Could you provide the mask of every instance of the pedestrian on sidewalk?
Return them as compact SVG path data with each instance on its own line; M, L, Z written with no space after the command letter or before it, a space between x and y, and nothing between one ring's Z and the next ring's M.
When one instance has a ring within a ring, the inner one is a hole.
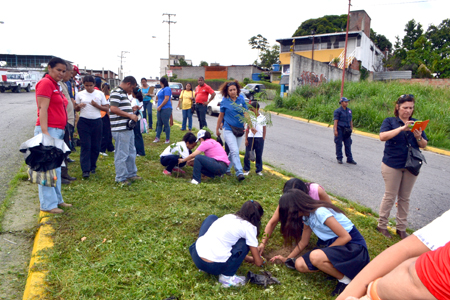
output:
M102 121L102 134L100 150L100 155L104 156L108 156L107 152L106 151L110 152L114 152L115 148L114 149L114 145L112 142L111 126L110 117L109 118L110 112L108 111L101 111ZM109 106L110 88L110 87L108 83L103 83L102 87L102 91L104 94Z
M396 220L396 233L403 239L409 235L406 233L410 196L417 177L405 168L408 155L408 144L418 150L426 147L428 138L423 130L419 129L412 132L410 126L417 120L412 117L414 110L415 99L413 95L401 95L396 102L394 113L395 117L386 118L383 122L380 129L380 140L386 142L382 162L381 170L383 178L385 182L385 192L380 206L377 230L390 239L391 236L387 229L389 215L397 197L398 204Z
M196 103L195 107L199 123L199 129L204 129L202 128L207 127L206 114L208 104L213 100L216 95L214 91L210 86L205 83L204 77L198 77L198 85L195 90L195 103ZM209 99L209 94L211 96Z
M84 90L80 92L76 95L76 105L75 109L80 112L80 116L77 127L80 138L81 147L80 158L80 163L84 178L88 178L92 172L93 175L96 171L96 164L100 151L100 147L102 135L102 123L100 110L107 112L109 109L109 105L103 93L95 88L96 81L94 77L90 75L86 75L83 79Z
M246 151L244 159L244 175L247 176L250 171L250 155L252 151L254 151L255 157L256 174L262 176L263 176L262 170L263 170L262 156L264 147L264 143L266 134L266 120L265 116L259 113L260 104L256 101L252 101L251 103L250 110L255 114L249 118L251 118L252 124L251 128L247 125L245 133L245 141Z
M63 139L65 127L67 123L67 118L66 107L68 101L60 89L58 82L62 80L66 71L67 65L66 61L58 57L54 57L47 63L48 71L40 81L36 85L37 119L34 134L35 136L41 133L46 134L57 139ZM56 170L57 179L55 187L50 187L38 185L39 192L40 208L41 211L53 213L63 213L64 211L57 207L71 207L72 205L64 202L61 193L61 169L59 166Z
M124 185L131 185L131 181L143 179L137 175L137 169L135 161L136 157L136 151L134 139L134 132L126 127L129 120L138 121L138 117L132 112L139 107L132 107L131 102L128 98L127 93L132 91L137 85L136 79L132 76L128 76L123 79L120 85L113 90L110 97L110 114L112 135L115 141L115 153L114 157L115 167L115 181Z
M188 128L190 132L192 129L192 109L193 102L195 98L195 94L193 90L192 91L192 87L191 83L186 83L185 88L181 93L179 100L178 108L182 108L182 115L183 117L181 129L182 131L186 130L187 121L188 123Z
M352 111L348 106L350 100L345 97L342 97L339 102L341 106L334 111L334 141L336 145L336 156L338 164L342 164L343 155L342 152L342 143L344 143L345 149L345 154L347 158L347 163L357 165L356 161L354 161L351 150L351 146L352 142L351 135L353 130Z

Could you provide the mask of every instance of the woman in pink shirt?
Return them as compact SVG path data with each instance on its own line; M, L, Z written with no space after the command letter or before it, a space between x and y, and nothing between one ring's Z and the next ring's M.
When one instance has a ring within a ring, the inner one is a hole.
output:
M211 138L211 134L205 130L200 130L197 134L197 141L201 142L200 146L191 154L187 157L183 159L179 158L179 164L190 161L194 159L193 177L191 181L192 184L199 184L201 181L201 176L202 174L209 177L221 176L226 173L228 166L230 162L226 153L222 146L216 141ZM200 155L203 151L205 155Z

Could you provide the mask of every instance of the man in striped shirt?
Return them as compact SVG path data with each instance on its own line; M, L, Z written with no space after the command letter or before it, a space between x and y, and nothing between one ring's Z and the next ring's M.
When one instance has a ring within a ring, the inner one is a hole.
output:
M138 121L137 115L132 113L138 109L138 106L132 107L127 95L130 92L137 86L137 80L132 76L128 76L123 79L120 85L111 92L110 99L110 118L112 135L115 141L115 170L116 174L115 181L125 185L131 185L131 181L143 179L139 176L137 176L137 169L135 161L136 155L134 136L134 130L127 130L127 122L130 120Z

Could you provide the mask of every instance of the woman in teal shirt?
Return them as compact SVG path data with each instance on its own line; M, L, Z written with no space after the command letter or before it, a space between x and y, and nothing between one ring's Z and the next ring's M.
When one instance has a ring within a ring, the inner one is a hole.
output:
M172 114L172 104L171 100L172 94L171 90L168 84L168 80L163 76L160 80L161 88L156 97L157 107L157 114L156 137L153 142L155 143L160 141L160 136L162 131L163 125L166 136L165 144L170 143L170 127L173 123Z
M143 105L143 117L147 119L148 127L149 129L153 129L152 110L152 97L148 94L150 87L147 83L147 82L146 78L142 78L141 81L142 86L141 89L143 96L144 94ZM147 110L148 112L148 119L147 116Z

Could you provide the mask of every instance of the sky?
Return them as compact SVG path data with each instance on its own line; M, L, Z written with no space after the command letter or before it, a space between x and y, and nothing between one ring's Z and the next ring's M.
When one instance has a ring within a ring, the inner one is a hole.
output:
M14 1L1 1L0 20L5 23L0 25L0 53L17 54L54 55L73 62L81 68L113 70L116 74L120 65L120 56L122 51L126 51L123 66L125 76L132 75L139 79L159 76L160 58L168 57L169 25L162 22L169 19L163 13L175 14L170 20L177 22L170 25L171 33L170 40L171 54L182 54L196 65L203 61L224 65L248 65L253 63L258 56L257 50L252 50L247 41L259 33L268 39L270 45L277 44L275 39L291 37L303 21L328 15L336 15L347 14L349 0L279 1L250 1L246 0L210 1L193 0L189 1L172 0L168 1L141 1L131 0L123 1L79 0L75 1L33 0L22 0L18 8L18 3ZM404 37L404 27L410 19L414 19L427 29L430 24L438 25L448 17L449 0L351 0L351 10L365 10L371 19L371 28L376 32L385 36L394 44L396 36Z

